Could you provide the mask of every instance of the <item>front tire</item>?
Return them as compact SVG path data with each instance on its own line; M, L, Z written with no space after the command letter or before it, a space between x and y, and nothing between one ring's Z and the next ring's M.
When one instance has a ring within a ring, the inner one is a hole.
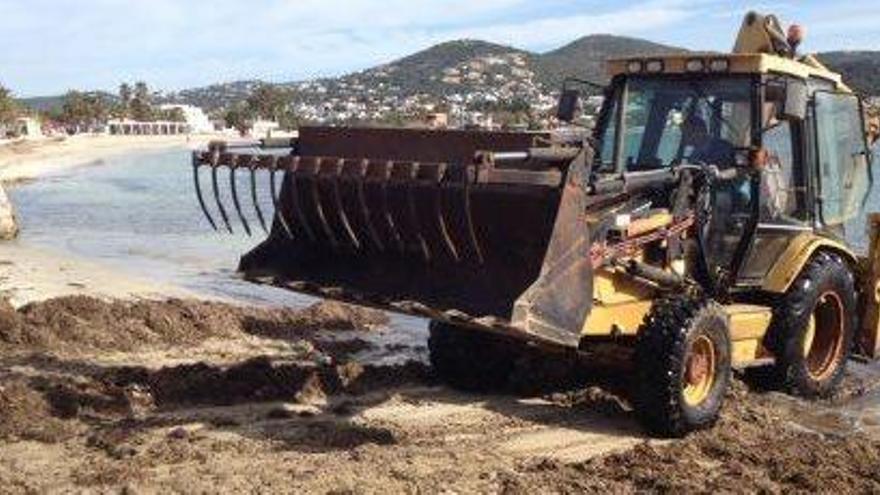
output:
M633 400L636 413L644 427L653 435L668 437L681 437L693 431L711 427L717 421L731 377L731 346L727 318L720 306L714 302L688 297L677 297L657 301L640 329L634 357L636 383L634 389Z
M794 395L812 398L823 398L832 395L843 378L847 362L850 357L855 330L855 314L857 310L854 278L848 265L836 255L820 252L804 269L775 310L773 325L770 332L769 346L776 356L775 375L784 390Z

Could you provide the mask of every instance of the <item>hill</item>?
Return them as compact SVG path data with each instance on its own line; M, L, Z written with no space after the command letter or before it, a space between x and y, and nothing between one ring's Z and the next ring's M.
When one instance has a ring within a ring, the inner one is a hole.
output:
M489 108L502 102L517 103L527 101L534 107L552 106L552 95L565 77L578 77L605 83L604 60L615 57L682 52L686 49L633 38L610 35L590 35L545 53L534 53L517 48L478 40L459 40L442 43L389 63L340 77L279 84L291 91L296 113L306 120L326 120L334 115L344 119L372 119L379 115L429 108L436 103L473 110ZM819 57L832 68L843 73L846 80L866 95L880 95L880 51L823 52ZM246 80L184 90L159 97L159 102L173 102L193 104L211 111L218 111L248 97L261 81ZM42 110L60 105L61 97L24 98L25 105Z
M213 109L226 108L236 103L245 100L262 82L255 80L246 80L227 83L219 83L208 86L188 89L162 96L158 96L159 103L181 103L193 105L207 109Z
M542 81L546 85L553 87L559 86L565 78L575 76L598 82L607 81L604 63L608 58L655 54L665 54L687 51L682 48L663 45L640 39L609 35L589 35L555 50L540 55L535 58L536 67Z
M340 102L355 102L367 98L385 108L395 108L409 99L423 97L449 99L454 103L475 106L490 104L502 98L536 99L557 89L565 77L574 76L602 82L606 80L603 61L610 57L676 52L685 50L638 39L609 35L590 35L546 53L534 53L517 48L478 40L459 40L442 43L395 61L362 71L334 78L280 84L293 92L295 101L313 107L323 102L340 110ZM191 103L211 110L221 108L245 98L258 82L252 80L191 89L168 95L170 101Z
M46 112L59 110L62 106L64 97L60 95L56 95L54 96L35 97L27 98L23 98L19 100L21 104L33 110L41 112Z
M18 100L21 104L35 111L42 112L56 112L61 110L64 103L65 95L56 95L54 96L35 97L23 98ZM85 93L93 94L108 102L113 103L118 100L118 96L105 91L97 91L93 92L89 91Z
M863 94L875 96L880 95L880 51L836 51L819 54L820 60L834 70L843 74L845 80L852 87Z
M443 93L448 90L449 83L443 80L450 80L444 76L461 70L472 61L490 59L512 55L518 55L525 61L532 55L527 52L515 48L477 40L459 40L439 44L396 61L348 77L380 79L376 82L397 87L404 93Z

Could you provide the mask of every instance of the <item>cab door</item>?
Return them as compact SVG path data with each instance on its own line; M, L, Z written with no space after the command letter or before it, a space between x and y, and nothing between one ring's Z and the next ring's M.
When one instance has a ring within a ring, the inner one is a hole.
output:
M764 161L756 166L755 172L758 184L758 220L748 254L740 270L737 283L741 286L760 286L769 272L794 238L805 232L812 232L810 221L812 216L808 203L809 192L807 175L808 165L801 146L805 126L803 122L785 120L772 123L763 129L761 139Z
M761 150L753 159L751 164L757 192L755 229L744 260L737 275L737 286L750 288L763 285L765 278L794 239L803 233L813 231L812 223L813 213L810 200L811 190L809 176L813 161L809 152L813 117L808 104L804 101L805 119L788 116L784 110L790 85L804 83L797 79L775 77L767 82L761 102L760 119L761 124L758 142Z
M821 230L845 241L857 251L865 252L867 248L866 221L866 203L872 181L869 149L867 143L861 103L858 97L852 94L822 91L815 94L816 178L816 210Z

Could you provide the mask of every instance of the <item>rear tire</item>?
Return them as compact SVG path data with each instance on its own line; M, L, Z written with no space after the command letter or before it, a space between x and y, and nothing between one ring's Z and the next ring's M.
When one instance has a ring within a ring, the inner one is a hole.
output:
M857 310L854 278L848 265L838 256L827 253L819 253L804 269L775 310L773 325L769 333L768 345L777 358L774 373L775 380L789 394L811 398L823 398L832 395L842 380L851 351L855 330L855 314Z
M731 376L731 346L727 319L721 307L714 302L687 297L675 297L657 301L640 329L634 357L635 379L633 398L636 413L643 425L651 434L664 437L681 437L693 431L711 427L717 421Z
M516 363L517 355L513 344L502 337L433 320L428 328L430 333L428 344L431 365L435 373L440 379L454 388L470 392L479 392L496 391L506 388Z

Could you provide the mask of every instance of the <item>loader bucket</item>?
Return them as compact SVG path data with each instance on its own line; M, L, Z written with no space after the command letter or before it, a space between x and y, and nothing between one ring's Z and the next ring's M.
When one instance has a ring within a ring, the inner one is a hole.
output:
M535 146L550 139L543 134L383 129L303 128L290 156L252 160L226 160L268 169L274 175L284 173L274 200L277 212L268 239L241 259L240 269L248 279L309 293L533 338L568 345L576 342L592 301L589 235L585 221L585 165L589 148ZM198 161L225 162L216 152Z

